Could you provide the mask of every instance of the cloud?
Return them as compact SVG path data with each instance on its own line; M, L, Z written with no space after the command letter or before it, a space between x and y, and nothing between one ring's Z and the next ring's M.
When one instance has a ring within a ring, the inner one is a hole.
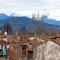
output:
M14 13L14 12L22 15L26 15L31 16L32 12L39 11L43 9L47 9L50 15L49 17L53 18L57 18L55 17L59 18L60 16L59 12L60 14L60 6L59 8L60 4L60 0L0 0L0 12L10 13Z
M3 7L8 8L16 8L29 9L40 9L44 8L51 9L60 9L59 4L60 6L60 0L1 0L3 1L0 0L0 7L1 7L5 8ZM3 4L4 4L4 5L3 6Z

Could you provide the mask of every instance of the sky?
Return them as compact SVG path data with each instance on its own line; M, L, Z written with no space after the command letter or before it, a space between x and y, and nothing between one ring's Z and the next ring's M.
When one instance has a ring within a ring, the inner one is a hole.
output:
M43 12L48 12L46 13L50 16L48 17L51 18L55 19L60 20L60 0L0 0L0 13L4 13L9 14L15 13L17 15L22 16L22 15L31 17L33 13L34 14L37 14L39 12L41 14L43 14Z

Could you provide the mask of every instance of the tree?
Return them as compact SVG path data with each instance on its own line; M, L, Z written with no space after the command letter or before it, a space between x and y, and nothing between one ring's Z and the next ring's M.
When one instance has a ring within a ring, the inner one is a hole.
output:
M4 22L4 25L2 27L2 31L3 33L6 32L9 34L12 34L12 27L9 22Z
M21 27L20 31L22 32L26 32L26 27L24 26L22 27Z
M36 31L37 35L41 35L44 34L44 27L42 23L41 25L42 21L40 24L37 24L36 29Z

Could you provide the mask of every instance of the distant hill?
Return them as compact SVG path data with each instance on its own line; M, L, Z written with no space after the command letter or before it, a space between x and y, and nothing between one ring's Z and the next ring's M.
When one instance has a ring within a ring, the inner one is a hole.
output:
M5 14L1 13L0 16L0 20L3 20L9 18L9 16Z
M31 32L37 31L36 30L36 28L37 24L42 25L45 27L45 31L48 32L46 31L51 31L52 28L55 27L59 30L60 30L60 21L57 21L53 19L49 19L46 17L42 17L41 20L36 21L38 20L32 20L34 19L24 16L20 17L12 16L8 16L4 14L0 14L0 27L3 26L4 25L4 21L5 23L6 21L10 23L12 27L12 28L14 32L14 25L18 30L18 27L20 31L20 29L25 27L25 30ZM1 29L2 28L0 28L0 29Z
M58 21L55 19L47 18L49 17L45 16L40 19L43 20L45 23L55 25L59 25L60 27L60 21Z

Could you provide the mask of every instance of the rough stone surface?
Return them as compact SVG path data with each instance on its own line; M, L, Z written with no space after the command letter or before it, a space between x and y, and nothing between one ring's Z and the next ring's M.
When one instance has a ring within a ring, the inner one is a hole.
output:
M60 60L60 46L50 41L49 41L45 43L41 45L40 45L34 49L34 55L33 60Z

